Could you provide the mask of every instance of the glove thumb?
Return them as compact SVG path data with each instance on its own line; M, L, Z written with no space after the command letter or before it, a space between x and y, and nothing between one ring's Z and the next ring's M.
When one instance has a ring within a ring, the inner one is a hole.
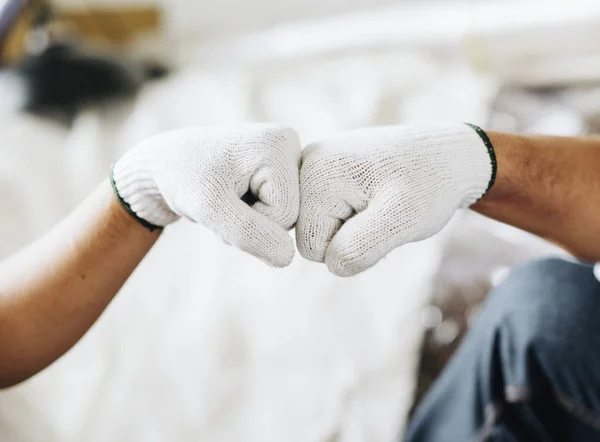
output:
M329 270L335 275L344 277L356 275L366 270L374 265L395 248L403 244L417 240L409 234L410 228L398 220L398 215L394 213L393 206L386 204L379 204L375 201L372 201L366 209L346 221L332 239L325 253L325 262Z

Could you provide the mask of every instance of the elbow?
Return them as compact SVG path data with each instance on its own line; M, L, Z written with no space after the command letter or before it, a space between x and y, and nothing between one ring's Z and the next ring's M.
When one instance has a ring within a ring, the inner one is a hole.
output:
M2 391L10 388L14 386L18 385L18 382L14 383L10 382L5 382L4 380L0 380L0 391Z
M600 261L600 254L598 251L584 247L562 247L575 258L583 262L593 264Z
M34 366L27 362L27 358L23 358L23 351L19 352L4 342L0 342L0 361L2 362L0 365L0 390L11 388L29 379L37 373Z
M543 238L563 249L576 259L586 263L593 264L600 261L600 251L594 241L577 241L566 239L540 235Z
M9 349L3 348L1 343L0 345L0 359L3 363L0 367L0 390L8 389L24 382L31 378L40 371L36 366L32 364L20 355L17 355Z
M18 385L27 380L32 376L30 375L20 375L12 373L8 373L0 372L0 390L5 390Z
M6 390L19 384L23 381L20 380L4 379L0 377L0 391Z
M28 352L24 351L24 346L20 345L20 340L15 337L15 326L9 319L8 315L4 314L6 310L0 307L0 390L4 390L15 386L27 380L37 373L27 357Z
M600 262L600 256L597 254L585 253L581 253L571 252L572 255L579 260L585 263L594 264L597 262Z

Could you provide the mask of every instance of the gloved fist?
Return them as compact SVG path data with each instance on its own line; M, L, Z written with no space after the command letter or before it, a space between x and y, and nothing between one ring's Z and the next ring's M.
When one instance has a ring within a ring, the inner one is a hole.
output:
M282 126L262 124L258 125L189 128L165 133L147 139L130 151L114 165L112 173L113 186L122 203L141 221L149 227L162 227L182 217L205 225L231 244L277 267L283 267L291 263L294 253L293 241L287 232L296 222L299 208L298 172L300 153L299 139L294 131ZM241 200L249 191L256 201L252 206Z
M439 125L422 127L394 126L352 131L308 146L303 150L300 177L301 208L296 230L298 249L305 258L318 262L325 262L332 273L341 276L351 276L366 270L395 248L406 243L422 240L435 234L445 226L458 208L469 206L482 196L492 184L495 174L495 159L492 147L486 134L478 128L465 125Z

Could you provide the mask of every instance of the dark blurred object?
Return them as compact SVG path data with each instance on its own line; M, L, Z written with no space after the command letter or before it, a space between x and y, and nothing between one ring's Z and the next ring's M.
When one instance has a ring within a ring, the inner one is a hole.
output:
M529 88L509 85L505 85L500 90L492 104L489 125L493 129L510 132L563 136L584 135L590 132L592 120L600 114L600 104L597 100L590 109L584 109L578 97L598 97L598 87L593 85L586 85L567 87L539 88Z
M155 8L130 8L126 9L69 11L57 14L46 1L39 0L10 0L7 6L4 23L5 37L2 41L10 48L5 59L5 71L19 78L24 90L23 110L56 119L69 125L82 108L114 99L128 97L136 93L145 81L161 78L168 73L168 69L157 63L147 63L129 62L110 55L108 48L123 44L140 33L158 30L159 14ZM104 53L90 52L84 41L104 43Z
M486 297L499 270L505 273L514 266L531 258L531 253L493 235L486 231L486 226L481 223L476 224L478 215L468 213L470 225L463 225L464 232L457 235L446 247L434 288L434 295L429 305L423 310L424 339L419 370L415 407L438 377L462 341ZM511 132L565 136L600 134L600 85L588 84L556 88L531 88L508 85L501 87L490 108L489 128ZM474 226L481 232L473 232Z
M112 99L130 96L136 93L145 80L159 78L167 74L167 69L157 64L134 69L108 57L87 55L74 46L66 44L52 44L38 55L31 55L24 59L14 70L18 77L24 82L27 95L25 101L24 110L34 113L59 119L68 124L82 108Z
M486 240L484 232L470 231L471 237L459 234L452 238L445 247L442 262L434 284L434 295L430 303L421 313L421 321L425 331L419 368L415 406L419 402L439 375L462 341L477 314L491 287L490 274L500 265L506 265L511 253L510 249L504 244L500 246L494 243L494 238ZM511 264L515 261L513 256Z

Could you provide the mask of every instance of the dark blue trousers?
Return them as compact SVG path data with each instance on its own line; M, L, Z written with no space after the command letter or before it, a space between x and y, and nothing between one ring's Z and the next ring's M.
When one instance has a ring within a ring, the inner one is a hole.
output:
M594 276L592 266L558 259L530 262L514 270L503 283L491 293L473 327L444 371L417 409L410 423L405 437L407 441L430 442L496 441L575 441L600 441L600 283Z

